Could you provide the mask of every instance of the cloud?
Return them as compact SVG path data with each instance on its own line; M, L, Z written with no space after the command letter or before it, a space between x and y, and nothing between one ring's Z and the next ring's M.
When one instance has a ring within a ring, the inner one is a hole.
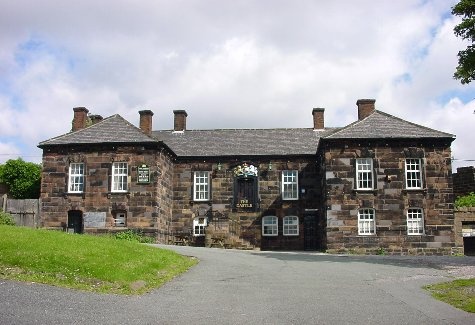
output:
M6 161L10 159L16 159L21 156L20 150L12 143L6 143L0 142L0 163L4 163Z
M282 0L246 1L193 0L183 1L84 1L69 3L46 0L33 8L30 1L18 0L5 5L0 15L0 113L5 117L0 123L0 135L16 148L4 147L0 153L19 149L22 155L38 155L37 143L69 131L73 107L85 106L93 113L106 116L118 113L133 123L138 124L138 109L152 109L154 113L154 128L172 128L173 109L187 109L189 128L203 128L312 127L312 107L325 107L326 126L342 126L356 120L356 99L361 98L377 98L377 108L402 118L458 135L453 147L455 156L475 155L463 147L471 140L466 131L473 123L470 94L475 86L461 86L452 76L456 63L456 53L464 44L454 37L452 30L457 21L450 16L450 8L456 0L360 1L299 1L290 3Z

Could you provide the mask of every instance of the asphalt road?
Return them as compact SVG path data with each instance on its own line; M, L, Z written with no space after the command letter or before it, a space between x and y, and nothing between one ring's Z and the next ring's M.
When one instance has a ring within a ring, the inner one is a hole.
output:
M450 264L475 266L475 257L444 258L360 256L340 256L301 252L262 252L167 246L181 253L199 258L201 262L188 272L149 294L131 297L89 293L36 284L0 280L0 324L432 324L475 324L475 315L464 312L431 298L421 287L426 284L452 279L450 273L442 267Z

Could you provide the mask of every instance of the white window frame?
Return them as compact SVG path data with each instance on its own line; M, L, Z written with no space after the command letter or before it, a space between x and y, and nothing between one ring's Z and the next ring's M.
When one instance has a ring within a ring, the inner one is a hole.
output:
M424 218L423 209L419 208L409 208L407 211L407 234L410 235L423 235L424 233Z
M278 218L275 216L264 216L262 219L262 236L278 236Z
M114 226L117 227L127 227L127 216L126 212L116 212L114 215Z
M285 200L298 200L299 198L298 183L298 170L283 170L282 173L282 186L281 190L282 194L282 199Z
M299 218L296 216L285 216L283 219L283 235L286 236L298 236L299 234Z
M197 237L201 236L205 236L205 228L207 225L207 218L203 217L195 217L193 221L193 236Z
M210 172L208 171L195 171L194 173L193 186L193 201L209 201L210 199Z
M368 208L358 209L358 235L375 235L376 233L375 211L374 209Z
M374 190L373 164L373 158L356 158L356 189L361 190Z
M406 189L423 189L422 170L422 159L418 158L407 158L405 161L405 171L406 185Z
M127 192L128 190L128 163L124 162L114 162L112 165L112 177L111 192Z
M68 188L68 192L71 193L83 193L84 191L85 171L85 167L84 163L70 163L69 167Z

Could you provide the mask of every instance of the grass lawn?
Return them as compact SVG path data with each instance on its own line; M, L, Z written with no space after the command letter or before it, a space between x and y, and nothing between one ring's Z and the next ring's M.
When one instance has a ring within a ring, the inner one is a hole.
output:
M184 272L198 262L194 259L178 255L174 252L144 245L139 243L105 237L86 235L76 235L57 231L39 230L20 227L0 225L0 278L42 283L59 286L97 292L121 294L141 294L159 286L176 276Z
M475 313L475 279L460 279L455 281L441 283L425 286L424 288L430 292L434 298L435 298L450 304L455 307L464 310L468 312Z

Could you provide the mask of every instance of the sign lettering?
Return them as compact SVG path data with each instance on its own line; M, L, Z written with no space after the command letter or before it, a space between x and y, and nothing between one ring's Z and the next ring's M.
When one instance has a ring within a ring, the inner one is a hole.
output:
M251 208L253 207L252 203L248 203L250 202L246 199L243 199L239 201L240 202L236 204L237 209L238 208Z
M150 183L150 167L146 165L142 165L137 168L137 183L142 184L146 184Z

